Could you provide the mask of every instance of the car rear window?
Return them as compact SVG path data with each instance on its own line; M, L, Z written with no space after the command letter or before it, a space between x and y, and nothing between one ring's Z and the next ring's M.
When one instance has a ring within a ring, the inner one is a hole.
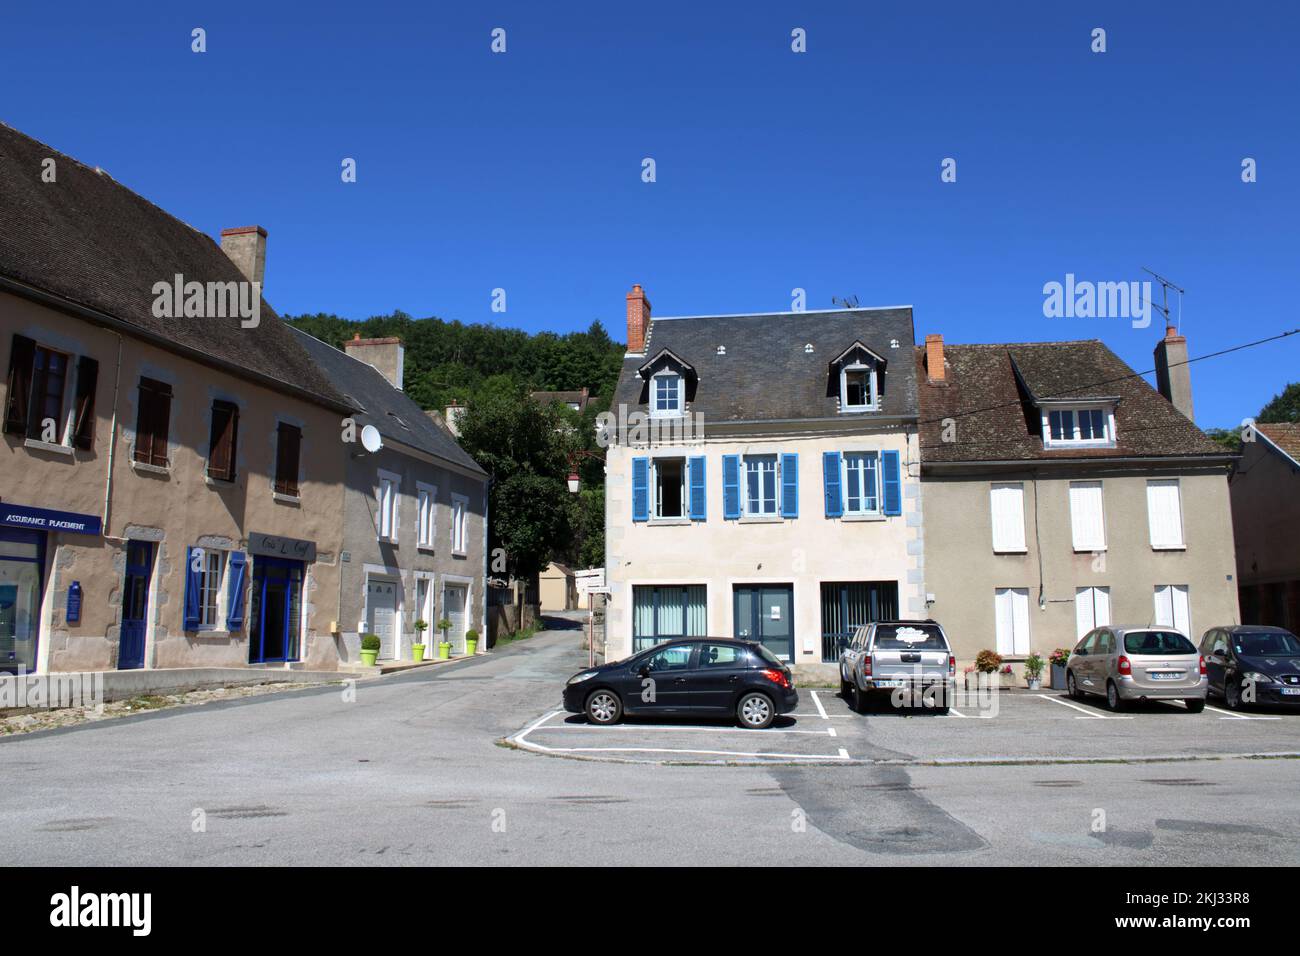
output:
M947 645L942 633L937 625L916 623L918 624L883 624L877 626L875 634L875 647L879 649L898 650L947 650Z
M1300 656L1300 639L1288 632L1240 632L1233 635L1233 641L1237 654L1247 656Z
M759 644L754 646L754 650L758 654L762 661L779 667L784 666L780 660L764 645Z
M1198 653L1196 647L1185 637L1177 632L1155 631L1128 632L1123 639L1126 653L1137 655L1169 655Z

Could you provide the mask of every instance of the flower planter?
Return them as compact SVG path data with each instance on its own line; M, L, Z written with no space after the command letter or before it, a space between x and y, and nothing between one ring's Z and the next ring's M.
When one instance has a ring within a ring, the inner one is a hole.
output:
M1002 675L997 672L988 673L984 672L972 672L965 675L965 686L967 691L981 690L986 691L1003 686Z
M472 639L466 638L466 655L472 655L476 654L477 644L477 639Z
M426 648L425 645L417 643L418 644L412 644L412 657L413 661L418 662L423 661Z
M438 659L443 660L447 660L450 658L451 644L445 641L439 643L438 647L439 651L438 655Z
M1041 689L1041 678L1026 678L1028 690L1036 691Z
M364 666L375 666L378 653L378 649L371 650L361 649L360 654L361 660Z
M1063 665L1051 665L1051 685L1052 689L1061 690L1066 690L1066 667Z

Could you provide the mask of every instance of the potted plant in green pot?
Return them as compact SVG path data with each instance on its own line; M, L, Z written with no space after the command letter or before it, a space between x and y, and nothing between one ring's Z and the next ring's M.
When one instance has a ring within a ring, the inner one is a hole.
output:
M412 656L414 661L419 662L423 660L426 648L423 635L428 626L426 621L421 619L415 621L413 626L417 633L417 641L412 644Z
M1036 653L1032 653L1024 660L1024 667L1028 690L1039 690L1041 686L1041 677L1045 664L1044 659Z
M1068 648L1057 648L1048 656L1051 667L1051 685L1052 689L1062 690L1066 689L1066 665L1071 653Z
M478 635L476 630L472 629L466 631L465 637L466 643L466 655L476 655Z
M372 633L366 633L361 636L360 655L363 665L368 666L374 666L376 663L377 656L381 648L381 640L379 636Z
M442 633L443 637L438 646L439 650L438 659L442 660L446 660L450 658L451 644L447 638L447 632L451 626L451 620L444 618L438 621L437 626Z

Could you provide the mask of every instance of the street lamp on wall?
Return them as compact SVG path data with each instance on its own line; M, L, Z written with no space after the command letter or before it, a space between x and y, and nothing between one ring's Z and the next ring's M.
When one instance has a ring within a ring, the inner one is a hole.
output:
M581 485L581 481L578 469L578 462L580 458L586 458L604 463L604 457L584 450L568 453L568 465L567 484L569 492L575 494L579 492Z
M568 492L576 494L580 489L580 477L576 471L573 471L568 474L567 478Z

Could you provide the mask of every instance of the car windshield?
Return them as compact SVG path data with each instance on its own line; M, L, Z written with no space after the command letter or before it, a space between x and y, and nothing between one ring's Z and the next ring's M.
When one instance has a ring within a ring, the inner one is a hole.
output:
M1233 634L1234 646L1237 654L1247 656L1300 656L1300 638L1289 632L1255 632Z
M903 650L921 650L944 651L947 647L943 634L937 625L917 623L907 624L881 624L876 627L875 645L876 649Z
M1160 655L1193 654L1198 651L1187 638L1177 632L1167 631L1141 631L1127 633L1124 638L1124 646L1127 653L1137 655Z

